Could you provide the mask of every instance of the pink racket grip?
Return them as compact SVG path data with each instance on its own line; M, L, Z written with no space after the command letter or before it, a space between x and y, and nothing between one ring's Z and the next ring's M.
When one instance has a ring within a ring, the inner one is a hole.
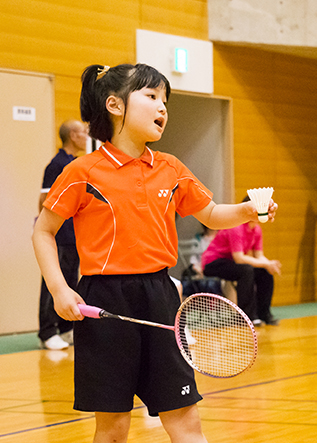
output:
M100 319L100 315L99 314L102 310L100 308L83 304L78 304L80 311L83 315L87 317Z

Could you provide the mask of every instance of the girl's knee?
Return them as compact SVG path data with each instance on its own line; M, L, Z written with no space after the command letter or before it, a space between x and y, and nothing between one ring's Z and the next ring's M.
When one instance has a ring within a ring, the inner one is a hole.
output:
M202 432L201 422L198 411L197 405L187 407L183 408L172 411L165 412L160 414L160 418L164 428L170 437L172 442L205 442Z
M102 442L115 441L119 443L125 443L127 440L130 425L131 415L130 413L111 413L95 412L96 422L96 430L94 442L97 443Z

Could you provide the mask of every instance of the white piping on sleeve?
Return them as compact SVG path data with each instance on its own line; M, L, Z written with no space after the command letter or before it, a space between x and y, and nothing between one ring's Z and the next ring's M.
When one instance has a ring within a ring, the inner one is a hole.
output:
M67 188L64 189L59 195L57 199L53 205L52 205L50 209L53 210L55 206L59 201L60 199L63 195L71 186L79 184L87 184L87 181L78 181L80 182L75 182L68 185Z

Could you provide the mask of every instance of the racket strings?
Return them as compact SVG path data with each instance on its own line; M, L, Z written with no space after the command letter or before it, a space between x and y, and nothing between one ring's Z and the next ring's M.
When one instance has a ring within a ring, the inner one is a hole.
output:
M179 339L181 343L181 351L186 360L192 364L198 371L217 377L231 377L242 372L252 364L255 358L255 341L256 339L254 330L244 313L241 314L230 302L228 303L221 298L212 298L207 295L199 295L184 305L182 310L179 315L178 332Z

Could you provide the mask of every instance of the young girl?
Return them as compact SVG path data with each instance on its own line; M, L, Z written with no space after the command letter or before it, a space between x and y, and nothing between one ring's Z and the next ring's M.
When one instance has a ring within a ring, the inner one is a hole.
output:
M212 194L175 156L150 150L145 143L160 140L167 122L166 103L170 93L169 81L154 68L142 64L132 65L125 64L111 68L93 64L85 70L82 77L81 108L82 120L89 123L90 135L104 143L97 151L73 161L64 170L51 189L35 227L33 238L35 251L42 273L53 296L56 312L66 320L82 320L75 323L75 409L95 412L96 428L94 443L127 442L134 395L138 395L147 407L150 415L158 415L172 443L200 443L207 442L202 432L196 403L202 398L197 391L193 372L179 352L173 334L166 330L114 320L100 321L83 317L76 304L85 302L105 309L113 313L172 325L180 302L177 290L166 270L177 262L177 236L175 224L175 211L183 217L192 214L202 223L213 229L224 229L257 219L256 209L251 202L234 205L216 205L212 200ZM68 287L59 267L56 249L55 236L62 223L69 217L73 217L82 276L77 293ZM273 221L277 205L271 200L268 217Z

